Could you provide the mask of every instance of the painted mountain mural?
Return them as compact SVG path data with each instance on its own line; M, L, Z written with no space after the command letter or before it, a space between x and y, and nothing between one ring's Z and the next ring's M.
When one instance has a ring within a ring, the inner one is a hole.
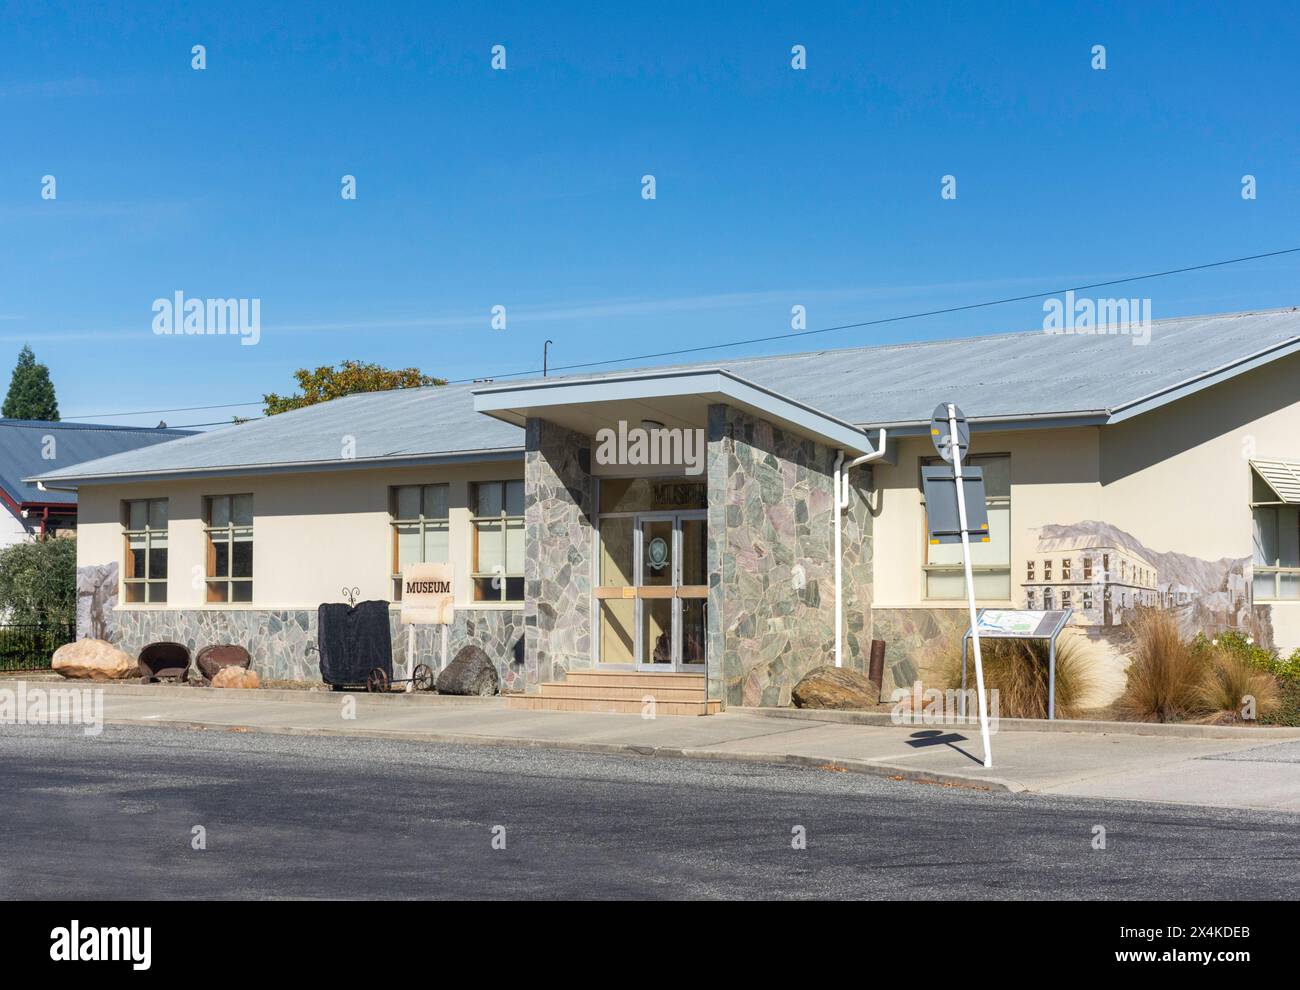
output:
M1174 551L1156 551L1129 532L1102 521L1091 520L1068 524L1047 524L1037 531L1036 558L1027 570L1021 588L1030 607L1072 607L1077 625L1101 628L1120 626L1140 607L1158 607L1172 611L1186 636L1237 628L1267 646L1272 644L1270 608L1251 603L1250 556L1209 560Z

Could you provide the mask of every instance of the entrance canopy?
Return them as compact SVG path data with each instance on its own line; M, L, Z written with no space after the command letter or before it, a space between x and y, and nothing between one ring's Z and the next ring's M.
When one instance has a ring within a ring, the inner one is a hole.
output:
M649 420L671 429L705 427L710 404L726 404L854 456L875 452L866 434L855 426L721 369L693 369L680 371L636 372L591 378L544 379L511 385L485 386L474 391L475 410L521 427L529 417L541 418L592 437L601 428L613 428L620 421L635 425Z

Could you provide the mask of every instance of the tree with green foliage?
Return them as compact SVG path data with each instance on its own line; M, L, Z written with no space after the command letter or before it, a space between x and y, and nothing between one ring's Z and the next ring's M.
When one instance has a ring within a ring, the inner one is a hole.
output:
M263 395L264 413L268 416L357 393L445 385L446 380L423 374L418 368L388 369L376 364L346 359L337 366L322 366L313 370L299 369L293 374L301 390L300 394L281 396L275 393Z
M0 549L0 613L5 623L41 625L74 623L76 615L76 539L67 537L52 537L45 540L25 540Z
M9 389L0 412L4 418L47 421L58 421L60 417L54 388L47 366L36 362L35 355L29 346L24 345L19 355L17 364L13 372Z

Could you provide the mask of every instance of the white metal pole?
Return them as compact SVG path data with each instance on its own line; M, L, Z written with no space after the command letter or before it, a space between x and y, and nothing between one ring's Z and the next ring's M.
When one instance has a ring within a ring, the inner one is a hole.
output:
M413 675L414 669L415 647L415 639L417 626L412 624L407 626L408 633L407 638L407 658L406 669L404 673L407 680L406 691L410 692L414 690Z
M842 667L842 645L843 641L842 628L842 559L841 482L844 451L839 449L834 465L833 483L834 487L833 501L834 523L833 529L834 539L835 611L835 656L834 663L836 667Z
M970 633L973 646L980 723L984 754L984 767L991 768L992 764L980 641L977 626L978 622L966 511L959 439L956 422L955 404L948 403L950 441L957 488L957 496L968 604L970 619Z
M441 627L441 656L440 671L445 670L447 666L448 644L448 625L444 623Z

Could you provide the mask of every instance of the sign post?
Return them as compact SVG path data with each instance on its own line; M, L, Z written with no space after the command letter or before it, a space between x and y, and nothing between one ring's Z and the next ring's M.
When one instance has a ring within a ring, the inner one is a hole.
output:
M454 574L451 564L422 563L409 565L402 573L401 623L405 625L441 625L441 659L439 672L447 667L448 627L454 620ZM407 631L407 676L411 676L414 669L415 649L415 629Z
M932 420L931 435L940 456L953 465L959 526L970 622L970 638L973 645L981 734L984 753L984 767L991 768L992 762L985 691L970 546L970 535L966 499L966 483L963 477L962 460L969 448L969 426L964 415L954 403L941 403L936 409ZM987 521L979 532L981 539L987 541ZM978 510L981 517L986 516L982 498ZM977 489L982 497L983 489L982 480Z

